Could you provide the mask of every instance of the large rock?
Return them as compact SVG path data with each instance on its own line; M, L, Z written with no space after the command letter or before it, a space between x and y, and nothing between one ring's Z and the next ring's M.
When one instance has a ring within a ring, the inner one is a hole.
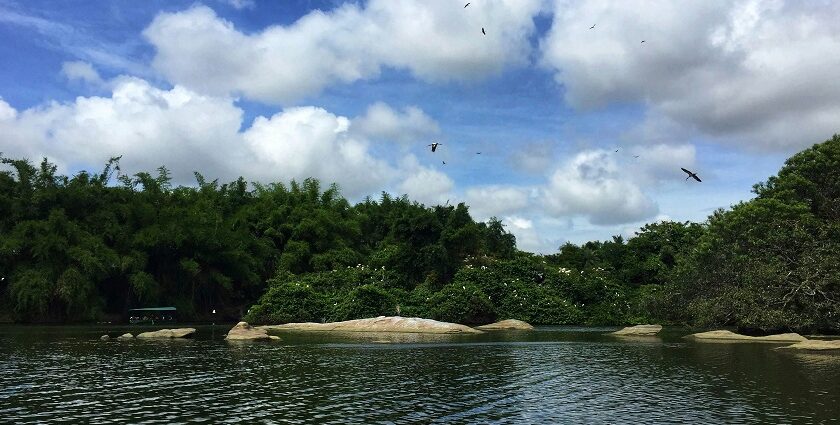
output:
M259 329L274 330L332 331L363 332L394 332L448 334L477 334L483 332L463 325L420 318L392 317L380 316L375 318L359 319L339 322L323 323L292 323L277 325L258 326Z
M634 325L636 326L626 327L622 329L611 333L612 335L625 336L653 336L657 334L661 331L662 327L661 325Z
M110 339L109 335L105 334L100 337L100 340L105 341L109 340Z
M507 319L494 323L475 327L476 329L485 330L532 330L535 328L526 322L520 320L512 319Z
M237 323L227 334L224 340L233 341L245 341L278 340L281 338L273 336L268 335L265 329L260 329L252 327L245 321Z
M132 339L135 337L130 333L124 333L124 334L116 338L119 340L123 340Z
M833 350L840 354L840 340L813 340L805 339L807 340L783 347L776 348L785 350L790 349L798 350L819 351Z
M135 338L148 339L161 339L182 338L191 337L197 330L193 328L179 328L177 329L163 329L156 331L140 333Z
M806 338L796 333L789 333L772 335L757 337L742 335L726 330L717 330L698 333L686 336L686 338L692 338L701 341L740 341L763 342L781 343L788 342L795 342L806 341Z

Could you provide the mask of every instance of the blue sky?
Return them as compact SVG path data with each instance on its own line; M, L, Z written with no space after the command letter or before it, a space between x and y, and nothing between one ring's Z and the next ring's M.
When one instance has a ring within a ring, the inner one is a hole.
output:
M500 216L523 250L553 252L563 243L630 235L644 223L662 219L703 221L713 210L750 198L752 185L775 173L788 155L829 137L840 128L840 82L830 73L840 65L840 34L830 28L840 19L840 6L832 2L741 1L725 2L491 0L475 1L467 8L455 0L265 1L254 0L61 2L0 0L0 152L9 157L50 158L66 173L99 168L110 156L123 155L123 169L130 173L166 165L180 184L192 184L192 170L227 181L240 176L263 182L313 177L338 183L351 201L384 191L407 195L426 204L466 202L477 220ZM686 182L680 166L699 171L704 183ZM433 154L426 146L434 140L444 144Z

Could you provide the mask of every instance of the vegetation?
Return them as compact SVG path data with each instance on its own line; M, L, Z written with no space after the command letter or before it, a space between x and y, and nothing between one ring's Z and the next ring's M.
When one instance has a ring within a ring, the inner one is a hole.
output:
M536 324L626 324L652 322L713 326L734 326L753 331L840 331L840 168L840 135L790 157L778 175L754 187L756 198L716 212L704 223L659 222L646 225L629 240L617 236L609 241L562 245L557 253L543 256L516 251L514 239L495 218L484 224L473 221L466 205L429 207L386 194L351 206L333 185L324 189L317 180L250 186L242 179L223 185L197 174L195 187L171 187L167 169L127 176L120 174L118 158L112 159L99 174L80 173L71 178L56 175L56 167L45 160L37 168L24 160L0 158L7 168L0 175L0 304L18 321L72 321L117 316L136 306L176 305L183 319L206 319L213 308L231 320L243 317L255 323L341 320L382 315L418 316L472 324L513 317Z

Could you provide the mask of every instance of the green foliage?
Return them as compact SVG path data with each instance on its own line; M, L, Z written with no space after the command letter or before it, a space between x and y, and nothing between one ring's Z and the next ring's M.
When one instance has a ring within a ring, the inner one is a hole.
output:
M497 314L487 295L478 287L473 285L467 286L454 283L445 287L433 295L430 301L432 318L442 321L467 324L481 324L494 322Z
M244 318L251 323L263 324L268 323L272 324L294 322L320 322L324 320L327 314L327 300L325 296L315 291L310 285L297 281L275 281L271 282L269 289L261 298L259 303L253 306Z
M398 303L396 298L384 288L371 284L366 284L361 286L354 288L344 295L341 300L334 309L334 320L349 320L359 318L365 318L381 316L392 316L397 314L396 310Z

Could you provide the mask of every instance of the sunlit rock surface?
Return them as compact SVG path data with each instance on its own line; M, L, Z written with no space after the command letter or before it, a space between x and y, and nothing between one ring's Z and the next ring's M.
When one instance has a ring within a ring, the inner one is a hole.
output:
M272 336L268 335L265 329L260 329L253 327L246 322L238 322L227 334L224 340L233 341L258 341L279 340L280 338L276 336Z
M738 341L771 342L797 342L806 341L806 338L796 333L788 333L756 337L738 334L727 330L717 330L708 332L696 333L685 337L701 341L705 340Z
M192 336L196 332L196 328L178 328L176 329L163 329L156 331L140 333L135 338L148 339L159 339L184 338Z
M532 330L535 328L526 322L520 320L512 319L507 319L494 323L475 327L476 329L485 330Z
M611 333L612 335L625 336L652 336L658 334L662 329L662 325L636 325L634 326L626 327L620 330Z
M256 327L259 329L274 330L332 331L365 332L395 332L420 333L467 334L483 333L481 331L463 325L420 318L393 317L379 316L380 317L325 323L290 323L279 325L268 325Z

